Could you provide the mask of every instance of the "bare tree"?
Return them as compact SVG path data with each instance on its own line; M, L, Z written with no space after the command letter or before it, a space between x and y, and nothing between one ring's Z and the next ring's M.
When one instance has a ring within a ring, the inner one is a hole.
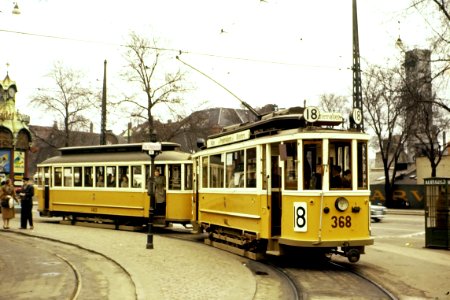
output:
M333 112L337 111L342 112L343 110L346 115L350 114L351 110L351 105L348 100L348 99L343 96L338 96L334 94L323 94L321 95L320 96L320 108L327 112Z
M393 196L393 189L397 172L397 166L400 157L403 152L410 133L409 130L412 119L407 117L406 108L402 100L403 94L402 89L403 83L403 79L399 70L385 69L372 66L365 74L365 80L363 83L363 103L365 114L365 122L375 133L384 170L385 184L386 205L391 207Z
M133 105L134 109L132 116L136 118L142 118L148 125L148 140L152 141L155 137L154 117L152 111L156 105L164 103L169 109L173 109L172 105L181 103L180 93L186 90L180 83L184 80L183 75L179 70L174 73L166 73L162 61L161 50L156 47L156 41L153 42L132 32L130 35L130 40L126 46L127 50L125 54L125 58L127 62L127 69L123 75L129 82L138 84L145 96L144 100L135 95L128 95L124 101Z
M72 142L72 132L83 129L89 129L90 120L81 114L93 108L94 104L91 91L82 84L82 75L80 71L76 71L67 67L63 66L62 62L56 62L48 75L53 81L54 85L46 89L40 90L37 95L33 97L31 103L48 111L55 114L57 119L62 125L63 138L65 146L70 146Z

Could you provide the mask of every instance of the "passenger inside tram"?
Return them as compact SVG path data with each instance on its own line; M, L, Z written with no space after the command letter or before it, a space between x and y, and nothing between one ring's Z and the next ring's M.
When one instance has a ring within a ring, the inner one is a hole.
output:
M342 186L341 170L342 170L340 166L336 165L333 165L332 170L332 172L330 182L330 187L333 188L341 188Z
M346 169L348 170L344 171L342 181L342 187L347 188L351 188L351 173L350 169Z

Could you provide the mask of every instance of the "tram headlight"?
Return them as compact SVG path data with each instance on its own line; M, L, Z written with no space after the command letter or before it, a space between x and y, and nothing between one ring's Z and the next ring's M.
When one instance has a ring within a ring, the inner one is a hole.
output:
M342 212L346 210L349 206L349 202L346 198L342 197L340 197L336 199L335 203L335 207L338 211Z

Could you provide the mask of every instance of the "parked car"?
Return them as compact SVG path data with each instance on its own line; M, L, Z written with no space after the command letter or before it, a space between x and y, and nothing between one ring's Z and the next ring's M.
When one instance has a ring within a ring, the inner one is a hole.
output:
M383 219L384 219L387 212L387 208L384 206L380 205L370 204L371 216L371 220L375 222L379 222Z

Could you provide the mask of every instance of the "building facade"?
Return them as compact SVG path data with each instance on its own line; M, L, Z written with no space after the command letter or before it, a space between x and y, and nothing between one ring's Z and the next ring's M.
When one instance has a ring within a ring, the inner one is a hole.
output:
M0 80L0 181L8 179L12 180L15 186L21 186L23 177L28 176L29 152L32 142L32 137L28 125L30 121L30 117L19 113L16 108L15 103L18 90L15 81L11 80L8 74L3 80Z

